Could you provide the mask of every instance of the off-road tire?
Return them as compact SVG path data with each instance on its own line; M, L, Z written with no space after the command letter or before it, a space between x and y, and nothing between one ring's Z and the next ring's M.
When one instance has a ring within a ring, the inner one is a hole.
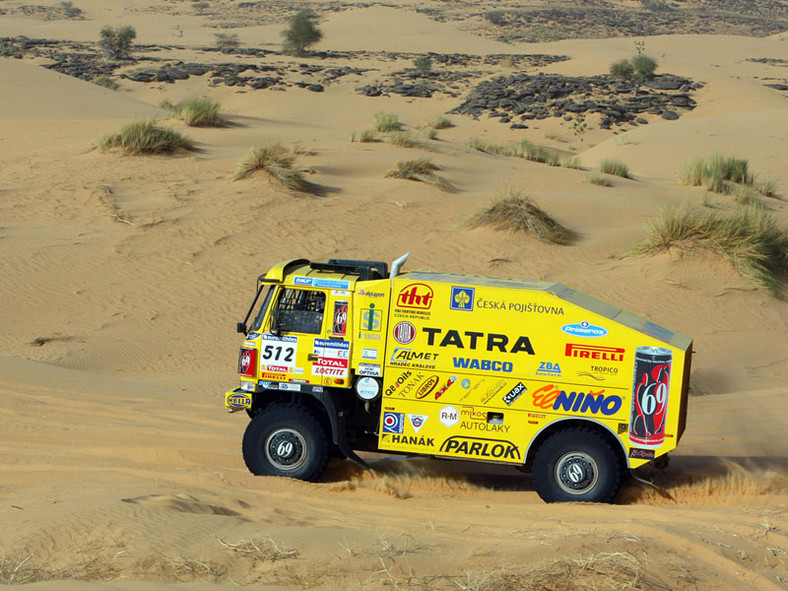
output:
M242 448L244 461L249 471L256 475L283 476L308 481L313 481L320 477L327 465L331 449L325 430L309 409L297 404L275 404L256 414L249 424L244 434Z
M608 503L614 499L620 487L624 470L624 464L620 453L607 438L592 429L575 427L561 430L549 436L535 453L532 472L533 484L536 491L545 502L569 502L574 501Z

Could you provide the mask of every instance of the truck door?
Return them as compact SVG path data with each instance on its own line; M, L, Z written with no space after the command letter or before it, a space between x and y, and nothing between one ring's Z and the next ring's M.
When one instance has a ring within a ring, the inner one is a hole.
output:
M262 335L260 358L261 379L273 381L330 385L341 379L343 384L347 378L349 357L349 343L327 338L334 327L335 322L332 314L327 314L328 293L324 290L283 287L278 292L273 314L272 331Z

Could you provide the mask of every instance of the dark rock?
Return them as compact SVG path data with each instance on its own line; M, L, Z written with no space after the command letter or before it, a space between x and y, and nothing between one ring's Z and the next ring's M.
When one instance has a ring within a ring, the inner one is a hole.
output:
M190 75L182 69L177 67L171 67L166 69L166 72L169 78L175 80L184 80L189 79Z
M635 120L636 123L645 125L649 123L647 119L641 117L637 117Z
M324 89L323 85L319 84L312 84L308 86L307 85L306 89L313 92L322 92L325 90Z
M679 114L674 111L669 110L665 110L662 114L662 118L666 120L676 120L679 118Z
M528 126L523 124L518 123L514 123L510 125L511 130L512 129L528 129Z

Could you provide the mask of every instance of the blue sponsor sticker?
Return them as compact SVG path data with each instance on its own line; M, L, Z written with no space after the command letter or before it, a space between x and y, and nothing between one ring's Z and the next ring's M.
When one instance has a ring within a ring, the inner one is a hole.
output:
M227 406L234 409L243 409L250 408L252 403L251 395L244 393L234 393L226 397Z
M404 431L404 413L388 412L384 412L383 421L383 433L398 434L402 434Z
M578 337L594 338L607 336L608 332L607 329L593 325L586 321L584 321L579 323L569 324L562 326L562 331L567 334Z
M451 291L451 296L450 309L453 310L472 311L474 307L475 295L475 288L452 286Z
M315 339L314 344L315 348L323 348L345 350L350 348L350 341L340 341L320 339Z
M470 388L471 383L469 379L463 379L461 383L461 387L464 389L466 389Z
M294 285L312 286L318 288L330 289L347 290L350 288L350 281L346 280L326 279L327 278L295 276L294 279Z

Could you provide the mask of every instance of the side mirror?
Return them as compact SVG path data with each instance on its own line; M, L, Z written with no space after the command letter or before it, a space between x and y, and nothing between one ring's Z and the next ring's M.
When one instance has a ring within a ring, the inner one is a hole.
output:
M245 334L247 333L247 328L244 322L238 322L236 325L236 330L238 333Z

